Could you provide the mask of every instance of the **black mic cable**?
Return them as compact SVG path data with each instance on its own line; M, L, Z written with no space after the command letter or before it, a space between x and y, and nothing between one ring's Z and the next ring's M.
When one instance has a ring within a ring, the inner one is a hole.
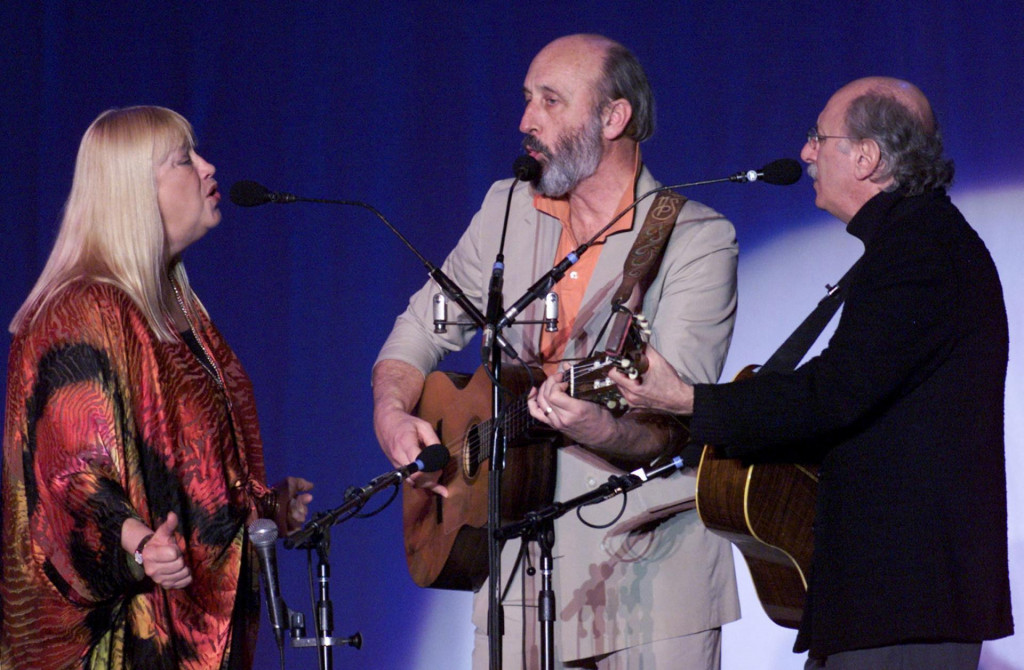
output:
M342 514L349 513L345 520L353 515L352 510L358 511L372 495L386 488L399 485L410 476L418 472L432 473L443 470L450 459L450 454L447 448L440 444L433 444L422 449L416 460L411 463L374 478L365 486L361 488L350 487L346 492L344 502L335 509L318 514L301 529L290 534L284 540L284 546L289 549L304 547L316 537L337 523Z
M624 475L611 475L606 483L565 502L555 502L541 509L528 512L523 520L506 525L499 529L496 534L499 539L505 540L520 536L536 527L540 522L559 518L569 511L602 502L616 495L628 493L654 479L668 476L687 467L694 467L696 463L687 461L686 455L676 455L664 464L649 470L641 468Z

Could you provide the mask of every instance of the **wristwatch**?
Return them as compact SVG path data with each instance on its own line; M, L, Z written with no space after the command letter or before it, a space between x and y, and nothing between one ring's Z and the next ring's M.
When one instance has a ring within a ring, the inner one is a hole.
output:
M151 540L155 533L150 533L143 537L134 551L134 560L139 565L143 565L143 557L142 552L147 543Z

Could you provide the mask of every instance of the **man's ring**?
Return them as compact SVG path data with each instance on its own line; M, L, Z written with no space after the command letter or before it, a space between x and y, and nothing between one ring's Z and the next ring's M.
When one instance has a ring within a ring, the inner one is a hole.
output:
M545 415L549 415L553 413L553 408L549 406L544 409L544 413Z

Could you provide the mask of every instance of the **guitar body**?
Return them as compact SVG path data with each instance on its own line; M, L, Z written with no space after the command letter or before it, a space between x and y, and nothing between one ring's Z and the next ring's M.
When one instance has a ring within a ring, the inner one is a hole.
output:
M477 591L488 574L487 538L486 534L490 464L491 381L482 367L471 377L435 371L427 377L417 414L432 425L451 456L439 480L450 491L447 499L421 489L403 486L403 522L406 557L411 575L417 586ZM510 442L502 479L502 523L517 521L528 512L553 501L555 481L555 447L553 440L526 445L512 438L511 433L523 433L530 419L523 402L509 404L507 411L513 424L505 427ZM519 395L528 392L530 381L518 370L508 366L501 382Z
M472 377L436 371L427 376L416 414L431 424L451 456L439 479L448 488L448 498L407 486L403 487L403 528L406 556L411 576L418 586L462 590L478 590L488 575L487 536L491 435L498 425L492 418L492 382L482 367ZM554 502L557 434L530 416L526 400L529 389L544 380L542 371L534 369L527 373L517 367L506 367L501 382L515 398L505 403L500 423L508 444L502 479L501 521L503 525L521 520L529 512ZM622 308L615 313L609 331L609 345L602 354L584 359L561 372L569 396L603 405L616 416L628 408L614 384L606 376L609 369L616 368L633 377L645 369L644 349L649 328L643 316ZM533 433L531 442L531 427L543 428L543 434Z
M818 479L816 466L788 463L744 464L741 460L725 458L711 445L704 448L698 472L696 502L699 515L706 527L731 541L741 552L750 570L759 600L771 620L784 627L798 628L803 612L813 550L813 525ZM751 375L753 368L746 368L736 379Z

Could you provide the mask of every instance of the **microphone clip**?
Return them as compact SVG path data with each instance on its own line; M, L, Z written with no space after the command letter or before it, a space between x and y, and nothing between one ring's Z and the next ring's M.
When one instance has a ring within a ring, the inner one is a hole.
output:
M756 182L762 174L755 170L751 169L749 170L737 172L729 177L729 181L743 183Z

